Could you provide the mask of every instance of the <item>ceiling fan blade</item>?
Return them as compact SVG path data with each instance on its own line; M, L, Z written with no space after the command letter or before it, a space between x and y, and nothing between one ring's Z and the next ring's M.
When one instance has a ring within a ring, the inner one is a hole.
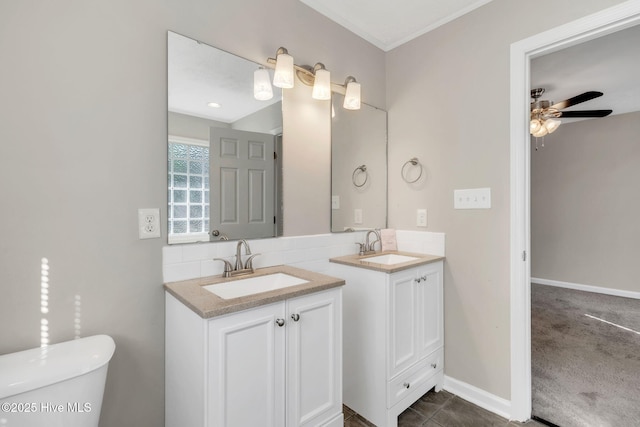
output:
M589 91L557 103L551 106L551 107L559 110L567 108L571 106L579 104L601 96L604 94L601 92L593 91Z
M561 118L578 118L599 117L603 117L607 116L612 113L612 110L584 110L582 111L560 111Z

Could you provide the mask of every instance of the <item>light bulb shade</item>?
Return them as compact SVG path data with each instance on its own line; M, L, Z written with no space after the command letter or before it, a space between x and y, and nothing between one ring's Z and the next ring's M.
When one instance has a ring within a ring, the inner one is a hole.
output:
M538 119L532 119L530 122L530 133L533 134L534 134L539 131L542 126L542 122Z
M273 90L271 85L269 71L263 68L254 71L254 95L255 99L260 100L268 100L273 98Z
M548 134L548 131L546 127L545 126L541 126L539 130L538 128L538 131L532 134L534 137L539 138L537 137L542 137Z
M315 79L312 92L312 98L319 100L327 100L331 99L330 74L329 70L323 69L319 69L315 71Z
M278 53L276 60L276 65L275 72L273 80L273 85L277 87L284 88L293 88L294 84L294 66L293 57L285 53Z
M544 122L544 126L549 134L553 133L556 129L557 130L561 123L561 121L556 119L549 119Z
M347 84L343 106L345 109L354 110L359 110L361 106L361 88L360 84L354 81L352 81Z

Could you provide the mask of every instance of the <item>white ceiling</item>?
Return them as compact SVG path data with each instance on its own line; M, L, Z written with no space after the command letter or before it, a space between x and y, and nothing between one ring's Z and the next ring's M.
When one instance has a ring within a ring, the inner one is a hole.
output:
M253 72L259 68L258 64L173 32L168 32L168 111L229 123L232 123L281 100L281 89L274 87L274 97L268 101L257 101L253 95ZM221 108L213 108L208 106L209 101L221 104Z
M302 2L376 46L385 51L390 50L434 29L491 1L490 0L361 0L299 0Z

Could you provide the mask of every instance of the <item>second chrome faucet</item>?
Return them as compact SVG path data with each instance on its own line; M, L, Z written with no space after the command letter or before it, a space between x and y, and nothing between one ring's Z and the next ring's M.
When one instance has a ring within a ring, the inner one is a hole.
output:
M378 243L381 247L381 239L380 234L378 230L372 229L367 232L365 239L365 243L355 243L359 245L359 255L364 255L371 254L375 253L375 244ZM375 236L375 239L371 242L369 237L372 232Z

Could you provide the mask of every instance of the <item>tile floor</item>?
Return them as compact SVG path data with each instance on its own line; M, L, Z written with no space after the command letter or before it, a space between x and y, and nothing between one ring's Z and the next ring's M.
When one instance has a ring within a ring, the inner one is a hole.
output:
M446 391L436 392L431 390L400 415L398 419L398 427L491 427L495 426L506 427L520 426L533 427L547 427L542 424L532 420L525 423L511 422L495 414L477 406L457 396ZM352 410L344 406L344 427L375 427L374 425Z

